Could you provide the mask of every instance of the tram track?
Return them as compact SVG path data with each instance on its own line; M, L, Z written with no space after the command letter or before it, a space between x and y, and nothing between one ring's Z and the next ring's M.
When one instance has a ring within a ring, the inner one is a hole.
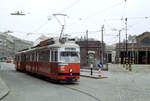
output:
M88 96L96 100L97 101L101 101L99 98L87 92L80 90L76 88L70 87L63 85L63 87L67 88L80 93Z

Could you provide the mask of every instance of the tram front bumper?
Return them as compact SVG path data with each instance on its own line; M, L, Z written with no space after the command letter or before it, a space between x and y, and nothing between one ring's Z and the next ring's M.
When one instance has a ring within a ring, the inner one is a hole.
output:
M80 73L58 73L58 75L57 79L63 80L67 80L71 81L78 80L80 77Z

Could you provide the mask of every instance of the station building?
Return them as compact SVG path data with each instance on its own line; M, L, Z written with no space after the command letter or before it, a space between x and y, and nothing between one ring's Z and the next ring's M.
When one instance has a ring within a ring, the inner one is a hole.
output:
M119 60L119 56L122 64L123 63L123 59L126 57L130 58L131 60L132 58L132 62L136 64L150 64L150 32L145 32L141 34L142 35L136 36L134 37L127 41L129 42L126 44L125 40L123 43L117 44L116 45L116 53L117 55L116 60ZM127 46L127 49L126 47Z
M108 63L116 63L116 50L115 49L116 45L106 45L105 54L107 64Z
M95 68L96 67L98 63L101 59L102 51L102 43L100 41L90 40L86 41L88 40L79 40L81 41L76 41L76 42L80 47L80 57L81 55L80 59L80 63L81 67L89 67L92 62ZM105 51L105 44L103 44L104 49Z

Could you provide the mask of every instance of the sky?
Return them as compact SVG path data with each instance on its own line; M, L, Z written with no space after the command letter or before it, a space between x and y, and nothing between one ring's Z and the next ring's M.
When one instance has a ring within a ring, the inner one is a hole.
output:
M0 32L4 32L10 30L14 33L9 33L19 38L31 41L35 41L40 35L45 35L49 37L59 36L61 31L62 25L65 25L64 34L68 34L71 37L80 37L86 35L86 30L88 30L88 38L94 38L101 41L101 29L104 24L104 42L109 45L119 42L118 33L121 29L121 40L125 39L126 32L125 29L125 18L127 18L127 35L138 35L150 30L150 16L149 12L150 6L149 7L150 1L148 0L1 0L0 3ZM16 11L20 11L27 15L24 16L10 15ZM53 16L53 14L64 14L68 16L60 16L62 15Z

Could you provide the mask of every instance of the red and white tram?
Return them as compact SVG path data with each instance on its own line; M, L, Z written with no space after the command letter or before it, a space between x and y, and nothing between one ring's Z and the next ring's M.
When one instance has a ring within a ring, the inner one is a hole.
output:
M73 81L77 81L80 77L80 50L79 46L72 41L61 42L56 39L52 38L41 42L40 43L40 44L35 47L31 48L32 49L23 50L17 53L15 57L16 59L16 70L28 72L33 73L47 77L51 79L58 80Z

